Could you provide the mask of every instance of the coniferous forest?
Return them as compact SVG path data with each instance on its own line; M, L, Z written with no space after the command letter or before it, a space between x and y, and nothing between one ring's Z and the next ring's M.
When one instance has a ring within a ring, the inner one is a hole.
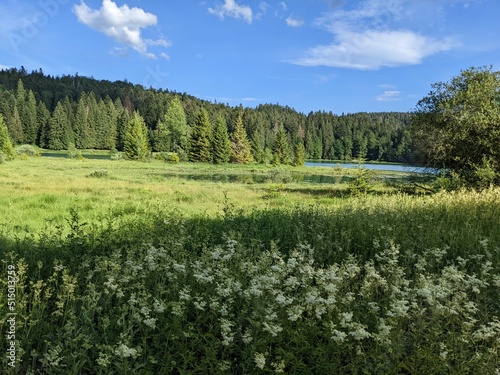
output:
M175 152L183 160L199 161L219 163L228 161L244 163L250 161L280 164L300 164L304 158L339 160L365 159L374 161L411 162L413 153L408 128L411 113L360 113L339 115L322 111L305 114L278 104L263 104L253 108L234 107L226 104L209 102L184 93L147 88L124 81L113 82L75 75L55 76L45 75L41 69L30 73L22 67L0 71L0 110L14 144L29 144L52 150L62 150L71 148L127 151L127 135L138 121L145 125L147 143L135 144L144 152Z

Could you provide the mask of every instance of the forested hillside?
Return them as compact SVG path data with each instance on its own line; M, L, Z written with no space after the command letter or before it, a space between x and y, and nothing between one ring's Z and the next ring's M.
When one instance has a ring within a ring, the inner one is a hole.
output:
M183 158L188 158L193 141L192 136L202 109L208 114L208 137L220 134L233 137L240 118L249 141L253 161L287 163L297 159L297 154L304 153L306 158L343 160L360 159L407 162L412 160L412 151L407 127L410 117L410 113L361 113L336 115L330 112L312 112L306 115L286 106L275 104L264 104L254 108L232 107L225 104L208 102L187 94L164 90L149 89L123 81L112 82L74 75L57 77L46 75L41 70L28 73L24 68L0 70L0 110L14 144L31 144L54 150L67 149L72 143L79 149L115 149L122 151L125 147L125 138L135 111L143 119L147 129L149 146L152 151L175 151ZM226 157L222 155L218 160L224 162Z

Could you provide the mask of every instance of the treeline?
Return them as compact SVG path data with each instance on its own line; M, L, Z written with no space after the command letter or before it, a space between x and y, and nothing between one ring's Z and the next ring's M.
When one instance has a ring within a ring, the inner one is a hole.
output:
M238 151L242 160L288 164L300 162L300 158L346 160L360 159L407 162L412 160L412 149L407 126L410 119L410 113L364 113L335 115L330 112L312 112L306 115L286 106L271 104L260 105L254 109L239 107L205 101L187 94L164 90L149 89L123 81L113 82L78 76L53 77L40 70L28 73L24 68L0 70L0 110L14 144L30 144L54 150L68 149L72 145L79 149L104 149L126 151L126 138L134 121L143 121L146 131L146 142L149 150L159 152L175 152L183 159L219 162L233 161ZM211 157L200 156L199 145L204 143Z

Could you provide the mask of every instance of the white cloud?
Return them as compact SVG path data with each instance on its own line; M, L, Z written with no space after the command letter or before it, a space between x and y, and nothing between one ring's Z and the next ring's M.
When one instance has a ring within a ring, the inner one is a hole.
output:
M150 58L157 58L156 55L148 50L148 46L156 46L169 47L171 43L162 37L157 40L143 39L141 33L143 29L157 24L157 19L156 15L146 12L142 9L135 7L131 8L126 4L119 7L111 0L103 0L101 8L97 10L91 9L82 1L80 5L73 5L73 11L80 22L95 30L99 31L112 38L119 43L132 48L144 56Z
M265 2L261 2L259 5L259 9L264 13L266 13L269 8L272 7L267 3Z
M0 70L9 70L10 68L10 67L3 65L0 64Z
M329 45L321 45L309 49L305 56L294 61L295 64L305 66L322 66L371 70L383 67L390 67L420 64L424 58L434 54L452 49L456 44L451 39L437 40L405 30L399 31L368 31L359 33L346 30L336 34L336 43Z
M253 11L249 6L237 4L235 0L225 0L224 5L218 5L214 8L208 8L209 13L217 16L222 19L226 16L235 18L240 19L238 18L243 18L247 23L251 24L253 19Z
M384 89L396 89L396 86L393 84L389 84L385 83L383 84L379 84L378 87Z
M291 16L286 19L286 24L291 27L300 27L304 24L303 20L298 19Z
M399 101L400 99L401 92L396 90L388 90L390 91L386 91L382 94L377 96L376 99L378 101L384 102L393 101Z
M438 53L451 50L459 44L451 38L436 39L408 29L393 26L402 22L411 14L406 12L405 5L410 3L403 0L365 0L360 6L351 10L338 9L327 14L317 20L316 25L325 29L333 35L334 40L331 44L312 47L301 57L293 61L294 64L305 66L321 66L369 70L378 69L382 67L390 67L420 64L425 58Z

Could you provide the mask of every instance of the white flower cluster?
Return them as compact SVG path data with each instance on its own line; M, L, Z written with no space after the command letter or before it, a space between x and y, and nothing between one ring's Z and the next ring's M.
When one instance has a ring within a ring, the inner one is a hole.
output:
M196 334L194 327L199 321L204 330L213 330L213 340L223 347L242 347L252 355L256 369L285 373L288 365L280 353L273 352L269 343L288 339L298 329L311 337L319 337L332 347L349 348L362 356L367 347L375 345L380 350L390 352L403 335L413 335L409 328L414 320L423 326L443 321L452 326L457 341L471 343L497 340L500 336L500 320L485 322L481 315L480 300L487 291L500 288L500 278L489 256L465 256L450 260L448 248L423 250L421 254L406 254L391 240L375 239L372 258L362 262L354 255L345 255L342 261L331 264L318 264L312 246L302 243L285 255L272 243L268 249L248 249L226 235L223 244L204 248L199 256L191 258L181 251L177 253L148 245L125 257L114 253L99 263L89 280L102 287L102 294L109 299L116 297L125 301L118 325L123 331L146 330L160 331L175 324L176 331L171 337L189 338ZM140 348L121 342L98 361L104 366L109 361L109 354L124 358L137 358ZM435 347L436 360L451 361L452 347L445 342L436 342ZM220 369L231 369L231 364L221 360ZM484 248L489 244L482 239ZM470 270L474 264L475 273Z

